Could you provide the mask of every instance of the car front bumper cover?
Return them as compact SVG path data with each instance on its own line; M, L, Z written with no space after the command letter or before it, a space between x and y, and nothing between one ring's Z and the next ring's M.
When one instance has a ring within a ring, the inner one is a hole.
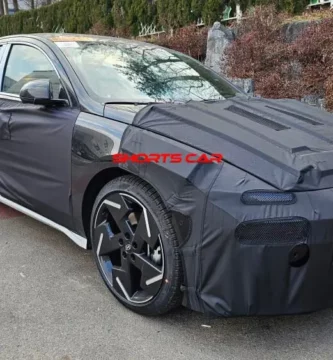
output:
M187 277L193 279L193 286L187 288L187 305L193 309L222 316L293 314L310 312L333 306L333 189L294 193L294 201L283 203L276 202L277 196L272 197L271 202L246 204L242 201L243 187L248 188L249 184L257 181L249 175L241 175L240 171L225 164L208 193L200 243L195 248L183 247L184 260ZM193 258L196 259L196 275L192 277ZM233 172L233 176L229 177L227 172ZM232 178L237 181L227 181Z
M138 176L154 186L164 201L166 206L174 216L174 224L178 235L180 252L183 260L184 280L184 305L194 310L221 316L286 314L309 312L333 306L333 189L292 192L295 196L287 196L287 202L280 203L276 195L277 189L254 176L224 161L224 164L175 164L165 163L140 165L133 163L120 164L121 168ZM164 152L172 151L185 154L193 152L193 148L150 132L130 126L126 132L121 145L122 152L130 154L151 153L157 148ZM263 204L244 200L244 194L256 190L274 193L271 200ZM262 223L267 227L263 230L257 225Z

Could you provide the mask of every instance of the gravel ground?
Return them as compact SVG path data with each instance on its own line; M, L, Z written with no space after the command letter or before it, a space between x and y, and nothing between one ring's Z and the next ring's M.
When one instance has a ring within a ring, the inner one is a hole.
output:
M239 318L226 319L220 318L212 318L183 309L177 311L167 316L158 318L145 318L128 311L115 300L104 285L99 275L90 252L82 250L60 233L24 216L14 216L2 216L0 223L0 262L1 266L0 289L0 359L60 359L64 360L77 359L119 359L123 360L132 359L171 359L175 360L188 359L294 359L333 359L333 313L332 309L308 315L281 317Z

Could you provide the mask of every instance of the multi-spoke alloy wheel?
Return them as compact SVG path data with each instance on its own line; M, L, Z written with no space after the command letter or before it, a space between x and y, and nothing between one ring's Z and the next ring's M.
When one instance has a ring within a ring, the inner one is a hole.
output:
M148 314L159 314L167 311L179 304L180 296L181 267L176 237L171 224L171 218L157 194L148 184L132 176L125 176L112 181L104 187L96 200L92 215L91 231L93 248L99 269L105 282L114 295L125 305L138 312Z

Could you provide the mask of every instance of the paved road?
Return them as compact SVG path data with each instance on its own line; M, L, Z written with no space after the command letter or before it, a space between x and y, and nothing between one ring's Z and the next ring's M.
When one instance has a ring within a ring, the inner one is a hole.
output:
M0 207L0 262L1 266L0 287L0 359L59 359L64 360L77 359L100 360L104 359L137 360L170 359L174 360L189 359L256 359L333 359L333 310L327 310L310 315L282 317L214 319L182 309L168 316L160 318L144 318L125 309L111 296L100 278L90 253L82 250L61 234L31 219Z

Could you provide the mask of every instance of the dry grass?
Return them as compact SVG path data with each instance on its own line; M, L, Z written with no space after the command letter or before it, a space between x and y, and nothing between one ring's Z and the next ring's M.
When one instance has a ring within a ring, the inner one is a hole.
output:
M313 94L325 97L327 109L333 110L333 15L329 10L328 15L320 21L313 21L293 43L285 43L280 30L286 21L285 15L276 13L273 7L256 9L254 14L250 15L245 25L241 26L239 38L232 44L228 54L230 67L229 75L233 77L251 78L255 80L257 93L265 97L278 98L295 98L299 99L307 95Z
M320 9L310 9L304 12L303 14L291 17L287 16L284 21L284 23L300 22L309 21L318 21L329 18L333 18L333 10L329 9L325 7L326 8Z

